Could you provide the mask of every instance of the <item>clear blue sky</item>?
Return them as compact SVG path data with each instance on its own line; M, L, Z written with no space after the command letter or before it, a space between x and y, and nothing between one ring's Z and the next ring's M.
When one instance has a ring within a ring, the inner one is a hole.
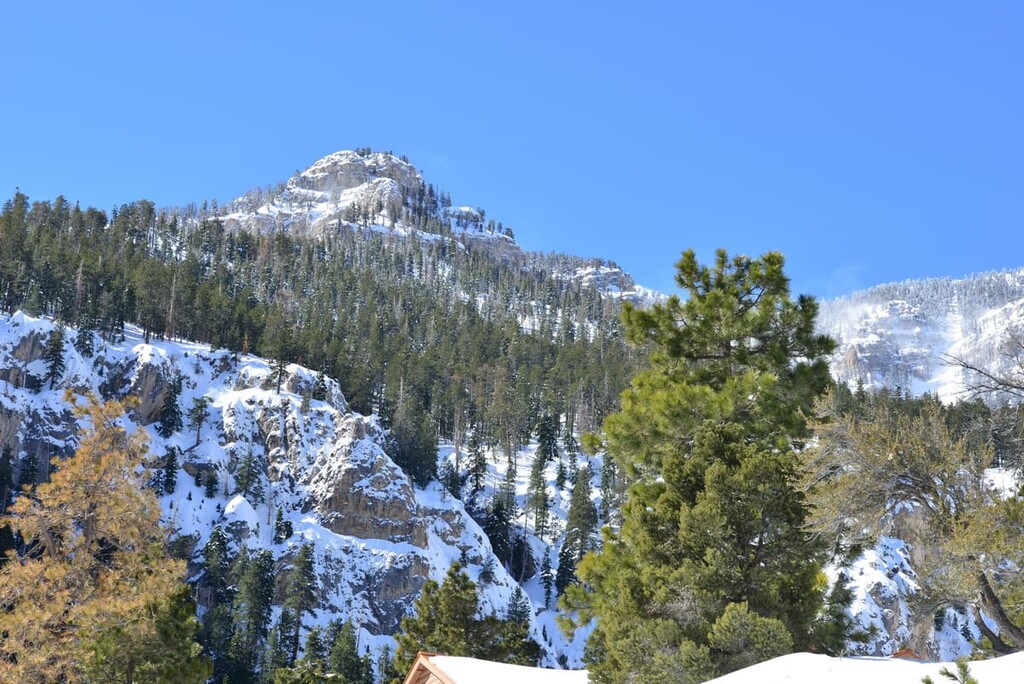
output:
M226 201L250 188L274 184L332 151L363 146L405 154L457 203L481 207L513 229L524 248L613 258L644 284L671 292L674 260L688 246L709 260L716 246L752 254L775 248L785 254L795 290L828 297L881 282L1024 266L1024 3L900 2L429 3L365 2L16 3L4 8L0 52L3 71L0 117L0 195L9 197L17 185L33 199L67 198L104 208L143 197L165 206L211 198Z

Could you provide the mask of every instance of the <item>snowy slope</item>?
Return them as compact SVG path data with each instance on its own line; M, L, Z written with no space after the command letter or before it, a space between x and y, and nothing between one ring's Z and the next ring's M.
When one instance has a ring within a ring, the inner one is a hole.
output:
M832 336L840 343L831 364L834 377L853 386L860 382L868 389L900 387L913 393L934 392L946 402L968 397L972 378L949 361L955 358L963 359L977 366L1005 374L1021 373L1019 359L1014 356L1024 333L1024 269L1014 271L980 274L961 279L935 279L887 284L822 303L818 329Z
M146 341L137 328L127 328L124 338L107 344L96 336L96 353L85 357L74 349L77 330L67 329L64 346L65 370L50 386L42 351L55 324L18 313L0 316L0 447L11 447L23 464L26 451L32 451L44 465L52 455L67 456L74 452L73 419L63 395L65 388L107 396L135 395L141 402L127 420L127 429L145 429L150 439L153 469L163 468L169 450L180 452L176 491L161 498L167 523L193 548L195 561L215 524L226 530L234 548L271 549L281 571L303 542L314 543L319 602L314 624L349 617L362 627L360 644L374 652L387 644L428 578L441 581L453 561L466 560L468 574L478 582L482 613L505 615L516 584L493 555L488 539L460 501L449 496L438 483L417 489L383 450L384 433L376 419L350 412L335 382L327 378L324 402L309 398L317 381L316 374L296 364L288 365L279 392L267 360L184 342ZM199 397L210 401L200 433L188 426L165 439L156 434L156 421L171 379L176 376L183 382L179 404L185 413ZM530 624L534 638L547 647L546 665L578 660L582 646L565 644L548 612L541 612ZM284 542L274 543L274 522L279 510L295 531ZM238 480L246 463L257 463L258 483L241 492ZM479 581L485 563L494 571L490 582ZM543 602L543 591L528 585L529 594ZM487 479L493 485L501 475L492 472Z

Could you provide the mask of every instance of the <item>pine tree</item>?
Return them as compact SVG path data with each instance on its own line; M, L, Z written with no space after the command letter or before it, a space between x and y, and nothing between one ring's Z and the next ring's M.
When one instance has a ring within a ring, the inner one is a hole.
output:
M394 670L404 676L420 650L522 664L533 664L539 653L539 647L529 639L525 625L500 620L493 616L477 617L478 599L475 585L457 564L453 564L441 586L431 579L427 581L415 605L415 614L402 619L393 661Z
M286 668L291 668L295 661L294 651L297 651L297 643L293 650L292 641L296 638L298 626L296 617L293 611L287 607L283 607L275 627L270 630L263 656L262 672L265 680L279 669Z
M326 376L324 372L317 373L317 377L312 394L312 399L320 401L326 401L328 394L328 389L326 381Z
M528 623L532 612L532 607L529 600L520 586L516 585L509 606L508 606L506 619L510 622L522 624Z
M468 448L469 474L471 485L471 496L475 499L482 491L487 470L486 458L481 440L476 431L474 431L469 440Z
M9 504L14 488L14 465L12 452L10 448L5 446L0 454L0 515L5 513Z
M267 550L261 550L252 558L247 560L243 557L240 563L242 570L237 592L234 597L232 614L233 622L232 635L228 651L230 681L239 684L256 681L257 666L260 662L270 625L271 605L274 593L274 563L272 554Z
M437 476L437 438L429 414L417 405L408 392L400 401L392 419L389 452L395 462L408 474L415 484L424 486Z
M207 409L210 404L210 399L207 397L196 397L193 401L193 405L188 414L190 427L196 429L196 439L195 446L198 446L201 438L201 431L202 427L205 422Z
M140 634L130 626L119 625L98 634L89 642L90 654L85 667L90 681L203 683L212 673L211 663L202 653L200 645L194 640L198 631L198 621L195 616L195 605L191 599L188 586L182 583L168 596L151 604L149 617L153 622L152 631Z
M511 534L512 516L505 503L504 497L496 496L493 501L489 512L483 524L483 530L487 535L495 555L504 565L508 566L511 560L512 550Z
M555 577L552 569L550 549L545 549L540 576L541 583L544 589L545 603L545 608L550 609L553 596L553 590L555 583Z
M575 581L575 568L586 553L596 548L595 535L598 521L596 507L591 499L590 482L590 470L585 466L579 473L572 491L566 522L566 530L562 546L559 551L559 561L555 583L557 594L561 595L569 585Z
M77 352L84 358L91 358L94 353L94 341L93 337L94 333L91 326L87 323L80 326L74 341L73 345Z
M18 498L0 524L9 524L28 542L18 562L0 567L0 605L5 606L4 620L5 638L0 643L0 681L80 681L88 670L101 669L114 681L131 681L145 672L180 671L180 681L204 682L208 670L191 645L195 627L187 597L181 593L185 564L166 555L167 532L161 527L159 504L144 483L148 476L137 469L149 453L143 430L128 435L120 425L125 406L116 400L102 405L92 400L75 409L79 419L90 424L81 434L75 456L62 462L49 482L38 485L35 495Z
M554 461L558 456L558 445L559 421L557 417L549 414L545 414L538 423L536 430L538 445L537 451L539 456L545 464Z
M275 379L275 392L280 395L281 386L287 369L288 363L282 358L275 358L271 363L271 373Z
M65 329L62 324L53 328L48 338L44 351L44 361L47 369L46 378L50 383L51 389L60 380L65 370L64 349Z
M289 663L294 662L298 655L299 637L302 626L302 619L304 614L314 614L316 600L317 580L315 571L312 545L303 543L300 547L292 563L292 567L286 587L286 596L284 606L293 612L294 620L294 631L288 643L291 645L291 655Z
M202 578L203 586L210 590L212 603L218 605L230 599L229 587L231 583L230 578L231 561L228 548L228 538L220 525L214 525L207 542L203 548L203 574Z
M993 459L992 444L973 444L969 435L955 436L948 423L952 412L933 399L917 403L880 397L846 413L837 410L835 393L818 407L825 418L818 425L819 444L805 453L809 497L814 506L811 527L828 538L849 537L862 544L887 531L880 526L907 505L920 512L924 525L906 541L937 550L914 567L923 591L940 607L949 604L968 607L977 617L983 610L989 622L975 621L996 652L1006 653L1024 650L1024 628L1020 627L1019 586L996 567L1024 565L1024 498L1002 499L986 481L985 474ZM992 623L998 626L998 633L986 626Z
M162 471L161 482L161 486L163 493L170 494L176 490L177 474L179 465L177 448L172 446L168 448L165 457L165 463Z
M169 383L162 406L156 433L166 439L182 428L182 416L178 401L182 390L181 378L177 376Z
M257 502L263 499L264 492L262 467L250 444L246 446L246 451L238 465L235 478L236 486L236 491L251 501Z
M538 451L534 458L527 490L527 509L532 515L534 523L534 531L538 537L543 537L547 532L548 516L550 508L550 504L547 487L545 468L546 461Z
M214 498L217 494L217 488L219 484L219 480L216 471L213 470L203 471L203 480L204 494L205 498Z
M699 681L728 671L735 663L713 648L714 628L740 604L759 619L743 622L770 636L788 635L761 653L810 645L813 621L824 598L818 581L822 553L805 528L806 507L795 485L799 461L792 451L808 433L804 418L829 381L826 360L835 343L813 332L817 305L810 296L791 300L781 255L771 252L756 260L719 251L714 266L701 266L691 250L677 264L676 283L688 293L685 301L675 296L644 311L625 305L624 316L629 340L652 349L648 368L637 375L621 400L621 411L605 420L603 432L607 448L634 482L622 511L623 524L598 553L586 556L576 569L582 582L567 589L566 607L600 618L589 642L588 670L601 681L671 677L679 681Z
M358 650L358 641L356 628L351 621L335 621L331 626L329 633L331 637L331 646L327 659L327 671L341 675L348 684L373 684L373 671L371 659L366 655L360 656Z
M284 519L282 509L278 507L276 514L274 529L273 543L277 544L287 540L291 537L293 533L292 521Z
M304 648L303 660L309 662L314 662L320 665L321 667L325 665L328 653L328 648L324 640L325 637L323 629L319 626L314 626L308 631Z

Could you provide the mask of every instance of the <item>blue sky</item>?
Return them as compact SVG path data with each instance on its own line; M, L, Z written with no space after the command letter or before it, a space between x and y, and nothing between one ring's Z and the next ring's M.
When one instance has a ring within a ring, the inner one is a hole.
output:
M1017 3L890 2L382 3L358 3L17 3L4 9L0 61L4 66L0 118L0 196L8 198L18 186L33 199L67 198L103 208L144 197L164 206L212 198L227 200L255 186L272 185L332 151L364 146L405 154L458 204L478 205L513 229L524 248L613 258L645 285L671 292L674 261L690 246L706 261L717 247L753 254L776 248L784 253L795 290L828 297L887 281L1024 266L1024 5Z

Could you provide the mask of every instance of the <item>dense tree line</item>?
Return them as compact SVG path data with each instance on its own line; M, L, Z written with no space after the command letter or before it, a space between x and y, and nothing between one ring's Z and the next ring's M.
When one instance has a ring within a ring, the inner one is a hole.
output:
M443 219L444 202L425 189L423 197L407 196L402 207L405 219L439 234L438 239L401 238L340 223L337 231L317 238L300 238L282 231L260 234L226 230L214 208L159 211L147 200L125 204L109 213L68 203L64 198L32 203L20 192L4 204L0 219L0 309L49 315L64 323L111 338L120 335L126 322L138 324L148 336L186 338L241 352L256 352L273 359L299 362L337 378L354 409L380 415L393 430L395 458L421 483L435 475L433 446L439 436L461 443L469 433L510 453L526 443L541 415L563 415L568 431L593 429L612 408L635 363L622 341L617 304L572 281L554 277L553 270L580 260L527 254L500 240L455 239Z

